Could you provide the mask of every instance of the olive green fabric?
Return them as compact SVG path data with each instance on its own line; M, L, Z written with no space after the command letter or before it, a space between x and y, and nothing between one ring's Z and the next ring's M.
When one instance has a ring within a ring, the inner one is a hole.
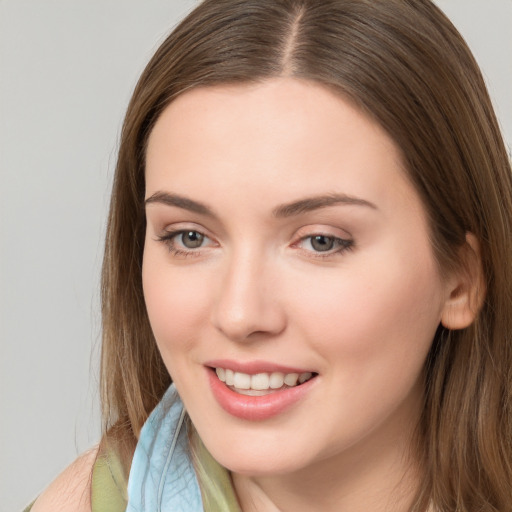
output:
M216 461L208 451L198 436L196 439L198 451L197 452L198 459L196 467L201 485L200 485L205 512L215 512L219 511L228 512L242 512L237 499L233 486L230 473Z
M23 512L30 512L30 511L32 508L35 502L35 501L33 502L28 506L25 508Z
M99 455L94 465L92 479L91 496L92 512L125 512L127 504L127 482L121 462L114 452L110 451Z

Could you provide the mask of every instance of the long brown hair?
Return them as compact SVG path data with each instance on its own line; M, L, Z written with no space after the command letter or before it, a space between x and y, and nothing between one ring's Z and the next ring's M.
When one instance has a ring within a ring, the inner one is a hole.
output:
M512 315L512 184L510 164L486 88L478 66L461 36L438 8L428 0L205 0L177 27L156 52L139 80L126 114L112 194L102 278L103 322L102 391L105 426L112 438L121 439L132 449L143 423L171 381L157 349L147 317L142 290L141 269L145 223L143 211L145 150L148 137L159 115L175 97L194 87L231 83L255 82L284 75L314 81L340 93L378 121L402 150L409 177L419 193L430 221L432 246L442 271L461 266L460 250L469 231L479 240L487 296L473 325L457 332L439 328L426 364L425 399L419 434L419 456L425 472L413 510L424 511L430 502L440 511L505 511L512 507L511 349Z

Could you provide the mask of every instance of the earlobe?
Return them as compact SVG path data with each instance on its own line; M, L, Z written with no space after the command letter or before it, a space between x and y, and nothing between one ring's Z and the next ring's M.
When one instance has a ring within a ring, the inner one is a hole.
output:
M441 322L444 327L451 330L463 329L472 324L481 308L485 298L486 289L479 243L475 235L471 233L466 233L466 242L461 249L460 260L461 261L460 268L453 276L448 291L448 296L443 309L441 318Z

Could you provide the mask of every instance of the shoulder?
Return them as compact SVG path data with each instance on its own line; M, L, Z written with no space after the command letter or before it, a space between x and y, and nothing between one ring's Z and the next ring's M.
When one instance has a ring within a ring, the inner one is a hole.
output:
M98 448L97 446L80 456L56 478L54 482L41 494L32 507L31 512L91 512L91 504L90 495L92 472L98 453Z

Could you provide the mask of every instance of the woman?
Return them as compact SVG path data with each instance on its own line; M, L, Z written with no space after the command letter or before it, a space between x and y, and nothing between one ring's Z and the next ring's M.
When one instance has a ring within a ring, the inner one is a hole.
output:
M105 435L99 449L81 458L36 503L32 510L125 510L159 510L281 510L506 511L512 502L510 428L511 239L512 186L509 161L481 74L463 40L443 14L427 0L331 0L205 0L177 27L156 53L140 79L126 115L112 197L103 273L104 336L102 362Z

